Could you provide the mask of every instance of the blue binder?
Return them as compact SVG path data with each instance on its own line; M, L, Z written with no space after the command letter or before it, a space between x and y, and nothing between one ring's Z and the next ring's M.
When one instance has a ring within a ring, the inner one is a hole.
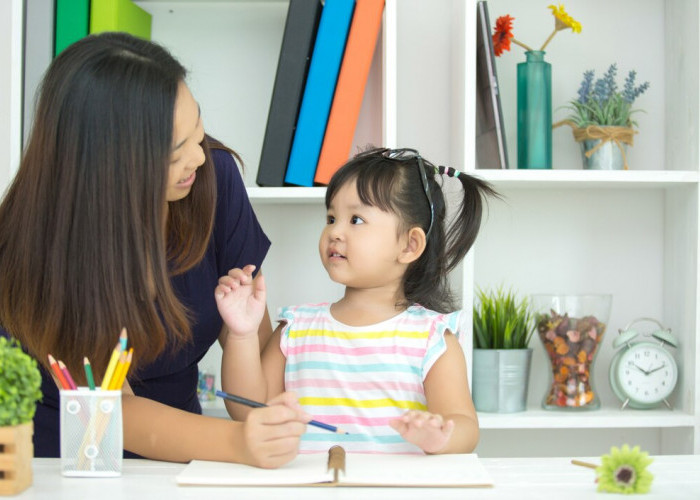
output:
M355 4L355 0L326 0L320 21L308 74L285 178L285 183L301 186L312 186L339 71Z

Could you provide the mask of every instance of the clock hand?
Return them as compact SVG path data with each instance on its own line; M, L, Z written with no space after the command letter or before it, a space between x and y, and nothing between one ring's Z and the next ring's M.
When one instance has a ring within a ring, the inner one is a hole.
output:
M637 369L642 372L646 375L649 375L650 372L646 370L645 370L634 363L633 366Z
M660 366L655 368L648 371L647 374L650 374L661 369L665 367L665 363L662 363Z

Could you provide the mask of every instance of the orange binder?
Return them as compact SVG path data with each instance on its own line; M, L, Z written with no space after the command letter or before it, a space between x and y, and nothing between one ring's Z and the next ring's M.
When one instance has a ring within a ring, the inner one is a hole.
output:
M327 184L334 173L349 157L373 55L381 24L384 0L357 0L344 55L332 104L314 180L318 184Z

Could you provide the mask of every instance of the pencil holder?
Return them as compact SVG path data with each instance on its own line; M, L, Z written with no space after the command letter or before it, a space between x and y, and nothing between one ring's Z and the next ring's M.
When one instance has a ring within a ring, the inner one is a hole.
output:
M60 442L62 475L67 476L99 477L120 476L122 468L123 442L121 391L114 390L108 391L79 388L75 390L60 390Z

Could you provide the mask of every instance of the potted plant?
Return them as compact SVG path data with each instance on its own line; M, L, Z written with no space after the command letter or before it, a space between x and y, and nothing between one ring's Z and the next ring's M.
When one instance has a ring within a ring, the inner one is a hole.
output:
M16 341L0 336L0 453L3 459L0 463L0 495L15 495L32 484L33 432L33 419L36 408L36 402L43 396L40 390L41 378L36 361L24 352Z
M532 350L528 345L534 331L534 317L527 298L518 299L514 291L505 291L500 288L494 291L478 290L473 313L474 346L472 366L473 370L473 398L476 409L480 411L504 413L522 411L526 408L527 391Z
M570 102L568 107L572 112L568 119L557 123L555 127L566 123L572 127L575 140L580 143L583 155L583 165L585 169L627 169L626 151L627 147L633 145L633 136L638 132L633 128L638 125L631 116L639 110L632 107L635 100L649 88L649 82L636 86L636 71L629 71L622 90L618 89L615 79L617 71L617 64L611 64L604 76L594 81L595 75L593 70L585 71L581 85L578 91L578 97Z

